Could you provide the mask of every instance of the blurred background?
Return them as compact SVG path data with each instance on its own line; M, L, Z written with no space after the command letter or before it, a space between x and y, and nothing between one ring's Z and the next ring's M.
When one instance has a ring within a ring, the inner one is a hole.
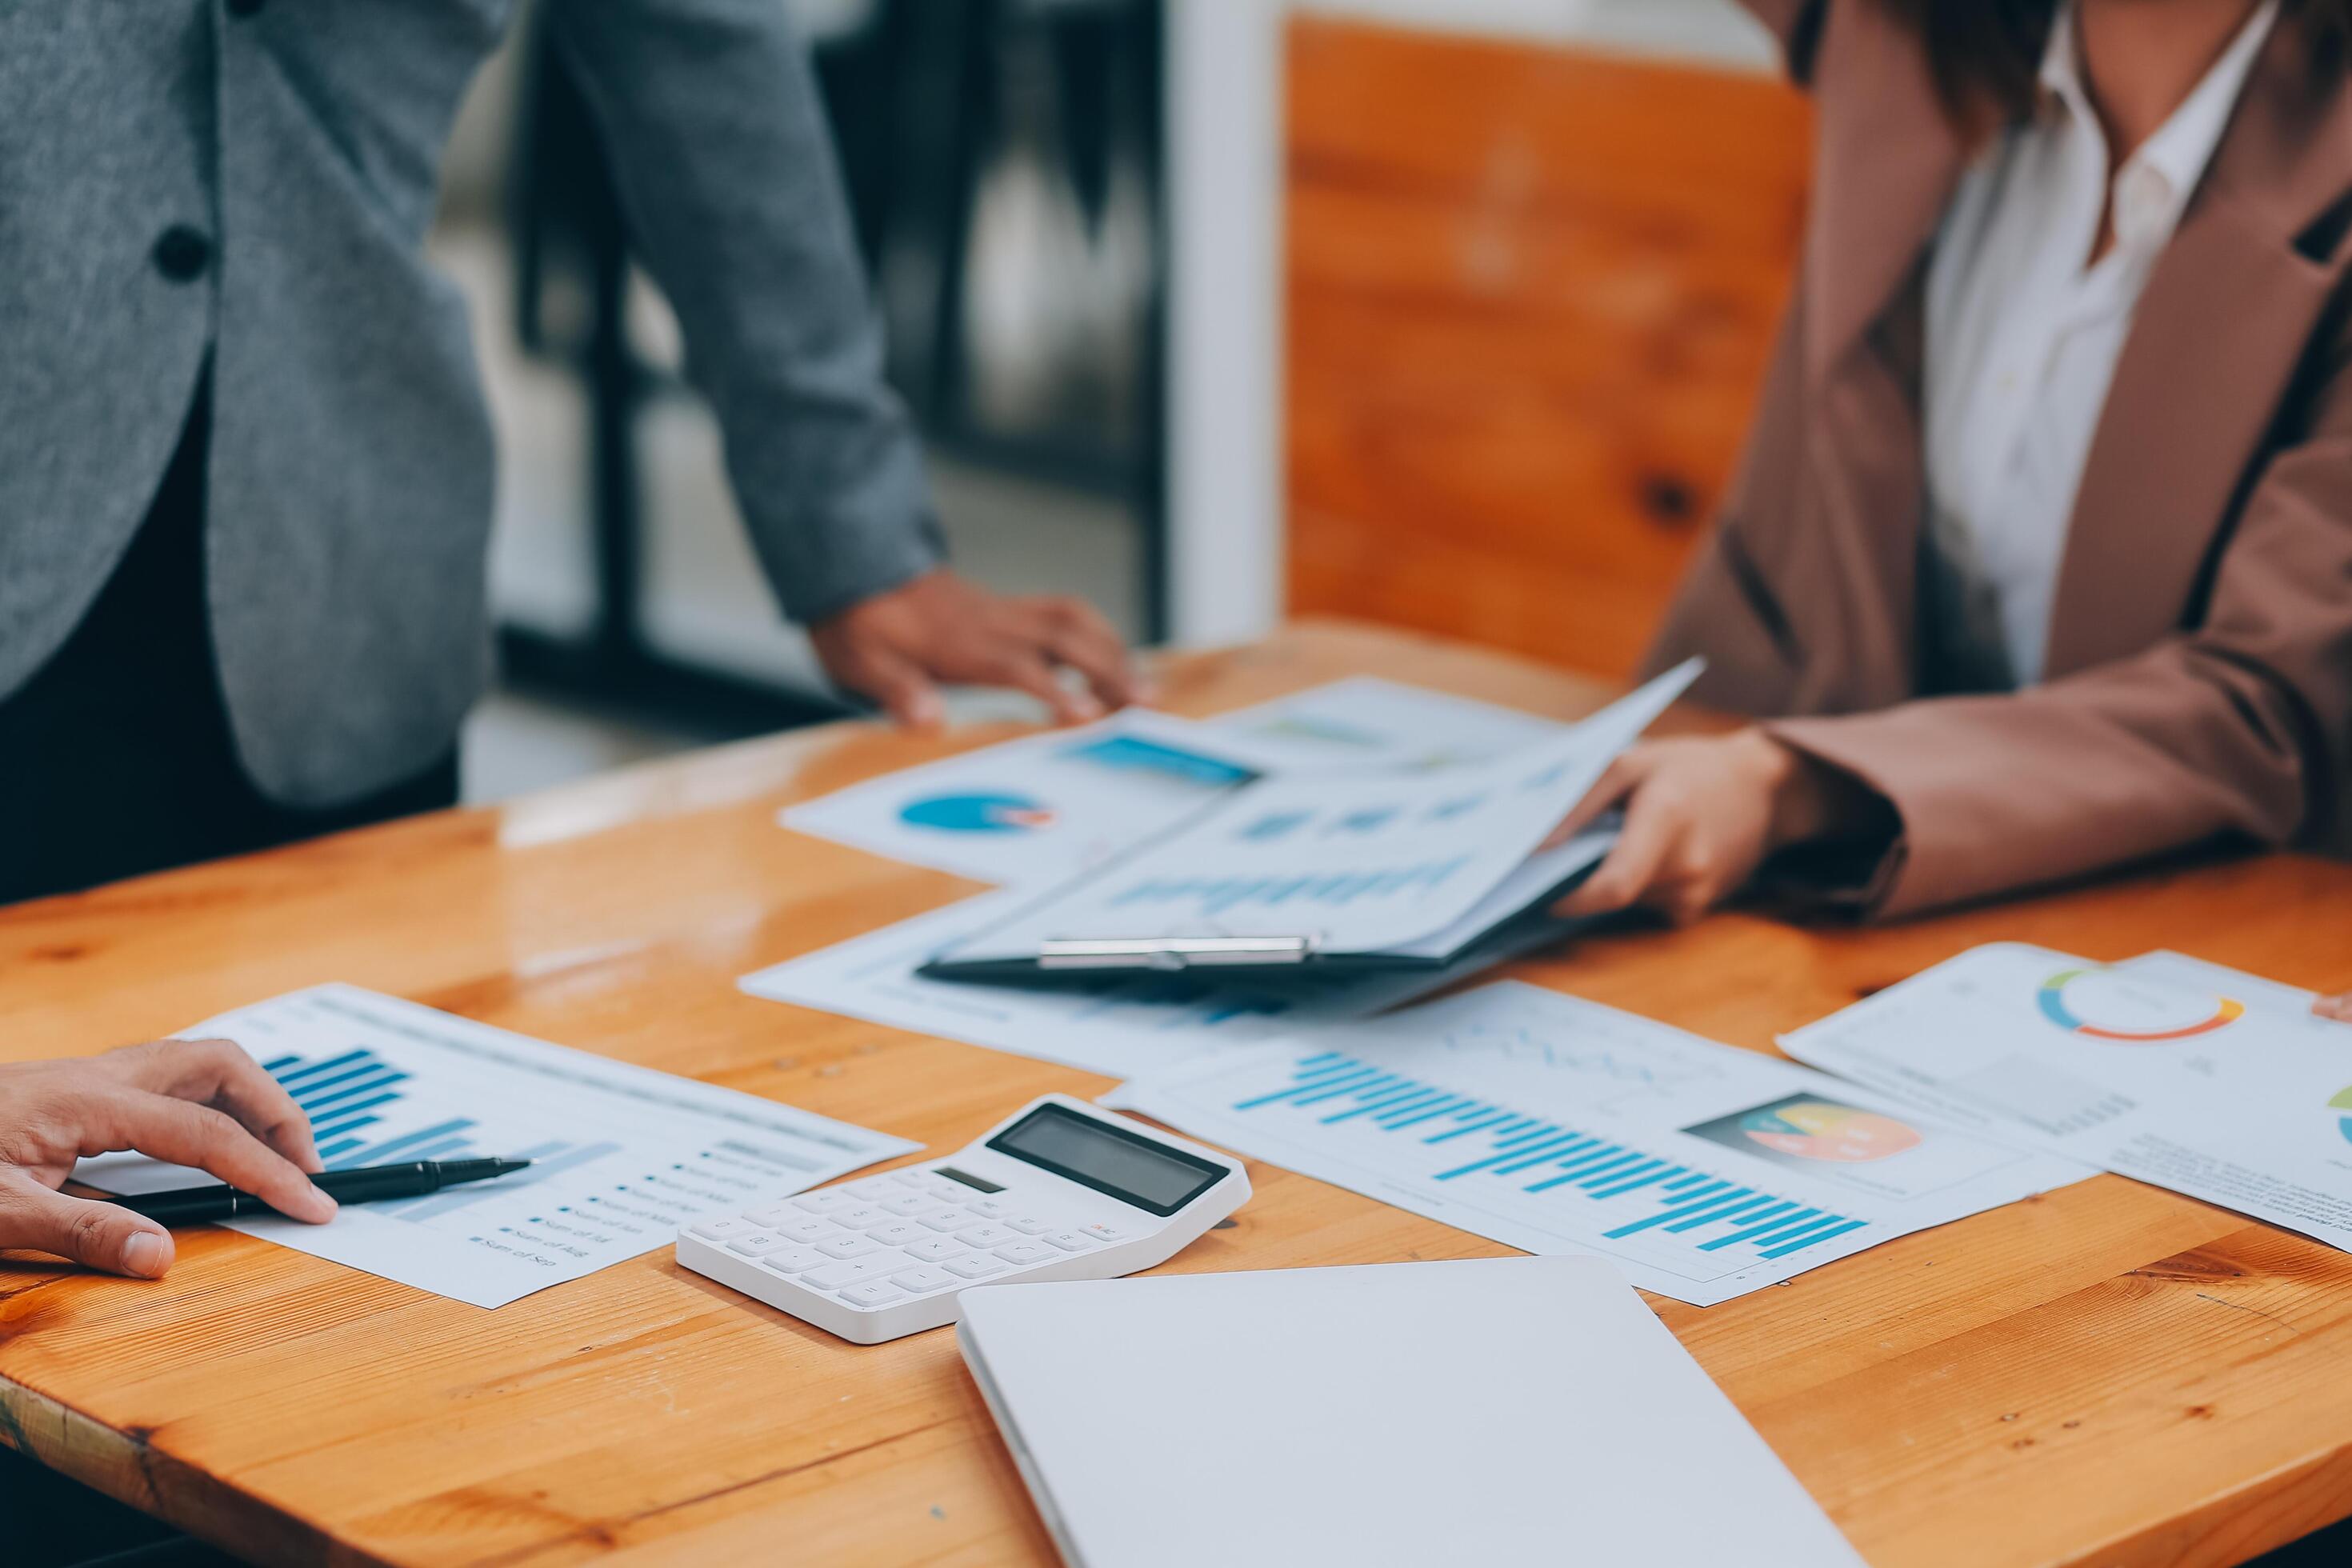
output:
M1491 574L1540 594L1510 544L1465 563L1399 549L1399 531L1479 549L1462 519L1529 537L1583 509L1560 427L1615 394L1591 369L1627 331L1698 365L1745 417L1744 349L1710 366L1708 336L1763 346L1786 264L1776 255L1729 302L1675 276L1725 248L1723 220L1646 210L1614 172L1667 156L1686 204L1744 174L1744 138L1643 151L1639 121L1559 121L1555 94L1624 70L1667 70L1775 95L1761 37L1723 0L1370 0L1306 6L1277 0L775 0L794 13L815 58L899 387L926 433L938 505L960 568L1003 590L1083 595L1138 642L1246 637L1293 609L1426 621L1448 575ZM682 378L678 330L658 292L631 261L594 135L572 84L528 13L461 116L433 252L469 294L502 452L492 571L503 674L466 736L465 795L488 801L625 761L838 714L799 633L782 623L733 512L712 418ZM1685 478L1667 453L1627 484L1639 507L1696 520L1735 439L1706 420ZM1512 645L1512 621L1544 620L1541 601L1433 607L1441 625ZM1766 182L1764 247L1793 247L1801 154L1780 186ZM1466 405L1429 375L1447 366L1534 399L1483 395ZM1490 348L1541 328L1552 363L1497 364ZM1562 243L1577 301L1527 269ZM1589 273L1593 258L1648 288L1611 303ZM1435 236L1436 276L1382 272L1423 256ZM1416 605L1399 614L1393 583L1412 581ZM1679 566L1678 531L1651 555Z

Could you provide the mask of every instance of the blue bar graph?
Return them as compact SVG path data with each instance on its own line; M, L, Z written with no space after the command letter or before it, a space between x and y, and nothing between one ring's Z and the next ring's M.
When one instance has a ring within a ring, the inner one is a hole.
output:
M1287 904L1344 906L1364 900L1424 893L1436 889L1471 862L1468 856L1392 868L1339 874L1298 874L1203 878L1152 877L1138 883L1110 900L1114 906L1191 904L1204 915L1217 916L1245 906L1280 906Z
M1349 1123L1428 1147L1432 1179L1441 1183L1506 1183L1522 1193L1570 1203L1617 1205L1601 1223L1623 1216L1601 1235L1616 1241L1650 1232L1675 1237L1705 1253L1735 1253L1758 1262L1790 1257L1863 1227L1868 1222L1800 1203L1611 1139L1603 1133L1556 1124L1389 1071L1337 1052L1319 1052L1297 1060L1286 1086L1233 1101L1234 1112L1297 1111L1323 1127Z

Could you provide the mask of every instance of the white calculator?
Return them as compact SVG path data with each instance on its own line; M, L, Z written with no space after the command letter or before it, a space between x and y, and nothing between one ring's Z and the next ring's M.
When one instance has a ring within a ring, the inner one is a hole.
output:
M1055 1093L1037 1100L953 1156L831 1186L681 1229L677 1245L679 1263L853 1342L872 1343L955 1322L965 1285L1116 1278L1151 1267L1172 1256L1247 1200L1251 1188L1240 1163L1087 1102Z

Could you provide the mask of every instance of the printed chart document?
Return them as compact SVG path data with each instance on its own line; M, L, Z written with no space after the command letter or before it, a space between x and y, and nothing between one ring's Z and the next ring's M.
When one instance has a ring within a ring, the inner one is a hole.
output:
M751 994L1124 1078L1181 1067L1210 1053L1310 1024L1348 1019L1381 1011L1559 936L1566 925L1534 925L1451 966L1432 970L1313 973L1255 979L1211 972L1109 973L1037 985L983 984L930 978L918 973L932 953L974 931L1001 922L1024 896L1009 890L971 899L744 977L739 984Z
M2084 1178L2084 1166L1936 1123L1874 1093L1770 1058L1717 1044L1633 1016L1522 983L1500 983L1351 1026L1277 1039L1213 1057L1189 1070L1124 1084L1103 1102L1141 1110L1202 1138L1534 1253L1596 1253L1612 1259L1634 1284L1695 1305L1710 1306L1886 1241Z
M1564 725L1493 705L1375 679L1339 681L1203 721L1131 709L1093 725L1029 736L865 782L782 811L782 826L885 856L1001 885L1050 885L1068 879L1181 820L1226 790L1269 772L1423 769L1487 760L1563 733Z
M1435 770L1273 775L1239 788L1150 843L1049 894L1010 921L940 955L934 972L1036 967L1053 948L1076 942L1125 952L1136 968L1149 964L1155 945L1271 939L1292 948L1290 959L1440 963L1453 954L1429 947L1527 869L1546 837L1622 752L1685 689L1700 667L1694 659L1551 740L1514 751L1493 762ZM1529 888L1528 902L1549 889Z
M1257 766L1214 748L1214 733L1202 725L1144 710L1129 710L1091 725L1033 735L873 779L784 810L778 818L784 826L906 861L996 884L1047 884L1069 879L1197 811L1230 789L1258 776Z
M1204 728L1266 771L1360 768L1428 769L1486 762L1559 735L1562 723L1481 701L1376 678L1354 678L1320 686L1202 721Z
M491 1156L530 1158L532 1169L509 1177L398 1202L348 1205L326 1226L271 1217L226 1222L245 1233L474 1305L494 1308L671 1243L680 1224L740 1212L761 1195L784 1196L921 1145L758 1098L572 1050L355 987L332 984L283 995L212 1019L184 1035L234 1039L284 1085L309 1116L329 1170L396 1162ZM74 1179L111 1194L132 1194L212 1182L205 1173L122 1153L80 1162Z
M1997 944L1977 948L1782 1039L1790 1055L1924 1107L1953 1123L2029 1142L2352 1249L2352 1029L2306 1013L2307 994L2167 953L2109 967L2036 946Z

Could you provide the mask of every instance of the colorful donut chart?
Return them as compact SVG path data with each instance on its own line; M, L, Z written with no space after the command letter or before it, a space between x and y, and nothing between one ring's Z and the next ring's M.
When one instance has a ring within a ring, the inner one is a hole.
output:
M2154 1030L2129 1030L2099 1026L2084 1020L2068 1007L2063 994L2068 983L2095 971L2078 968L2055 973L2042 983L2038 994L2039 1007L2047 1019L2060 1027L2088 1037L2125 1044L2148 1044L2181 1039L2218 1030L2235 1021L2245 1013L2243 1004L2227 996L2216 996L2216 1010L2210 1016L2187 1026Z

